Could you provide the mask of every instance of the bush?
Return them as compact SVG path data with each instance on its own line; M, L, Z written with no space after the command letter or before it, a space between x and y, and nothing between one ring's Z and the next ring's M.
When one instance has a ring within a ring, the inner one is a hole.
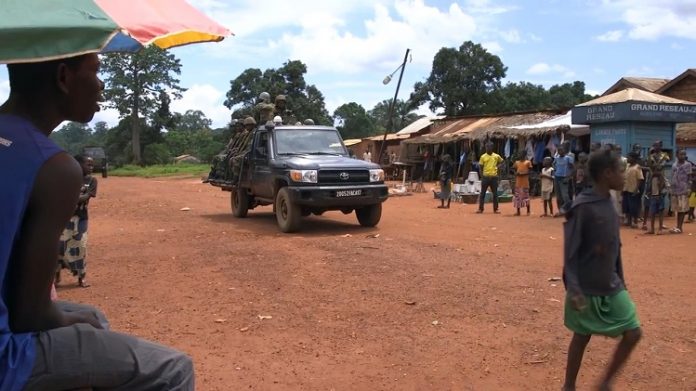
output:
M169 149L166 144L158 143L146 145L143 152L142 160L145 165L165 164L171 162L172 157Z

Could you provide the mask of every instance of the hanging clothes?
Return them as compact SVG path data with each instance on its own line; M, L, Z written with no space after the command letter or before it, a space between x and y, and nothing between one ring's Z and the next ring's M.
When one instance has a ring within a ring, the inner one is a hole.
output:
M511 145L509 137L506 141L504 148L504 154L505 158L509 158L511 155Z
M532 161L534 160L535 154L534 146L533 142L531 138L528 138L525 145L526 156L527 160Z

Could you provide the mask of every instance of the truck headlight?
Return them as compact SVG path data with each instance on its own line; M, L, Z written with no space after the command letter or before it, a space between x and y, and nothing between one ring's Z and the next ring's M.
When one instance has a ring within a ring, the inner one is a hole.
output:
M291 170L290 175L291 179L295 182L313 183L317 183L318 179L318 174L317 170Z
M384 171L381 169L371 169L370 171L369 169L370 178L370 182L380 182L384 181Z

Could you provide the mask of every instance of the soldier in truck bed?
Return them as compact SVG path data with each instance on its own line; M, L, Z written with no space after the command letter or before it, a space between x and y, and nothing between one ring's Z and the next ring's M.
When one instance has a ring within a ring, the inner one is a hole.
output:
M242 132L238 133L236 138L237 140L233 145L228 155L229 161L228 165L232 174L231 181L235 184L239 179L243 158L249 151L251 147L251 142L253 138L253 131L256 126L256 122L251 116L244 119L244 126ZM224 179L228 179L227 174Z
M275 99L275 105L274 116L281 116L283 124L294 124L297 120L292 111L287 108L287 101L285 95L278 95Z
M239 120L233 120L232 126L234 130L233 134L224 150L213 158L212 166L208 178L205 182L213 180L230 180L232 171L233 160L238 157L243 150L248 150L251 138L252 131L256 125L256 121L251 117L247 117L243 121Z

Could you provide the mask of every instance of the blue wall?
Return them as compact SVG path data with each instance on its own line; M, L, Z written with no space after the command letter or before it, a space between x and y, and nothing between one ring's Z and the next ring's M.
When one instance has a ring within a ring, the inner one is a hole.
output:
M648 151L655 141L660 140L663 144L663 149L668 151L673 158L676 141L676 127L674 123L658 122L613 122L613 123L591 124L591 142L599 142L603 144L620 144L625 154L629 152L634 144L639 144L643 147L642 155L647 156Z

